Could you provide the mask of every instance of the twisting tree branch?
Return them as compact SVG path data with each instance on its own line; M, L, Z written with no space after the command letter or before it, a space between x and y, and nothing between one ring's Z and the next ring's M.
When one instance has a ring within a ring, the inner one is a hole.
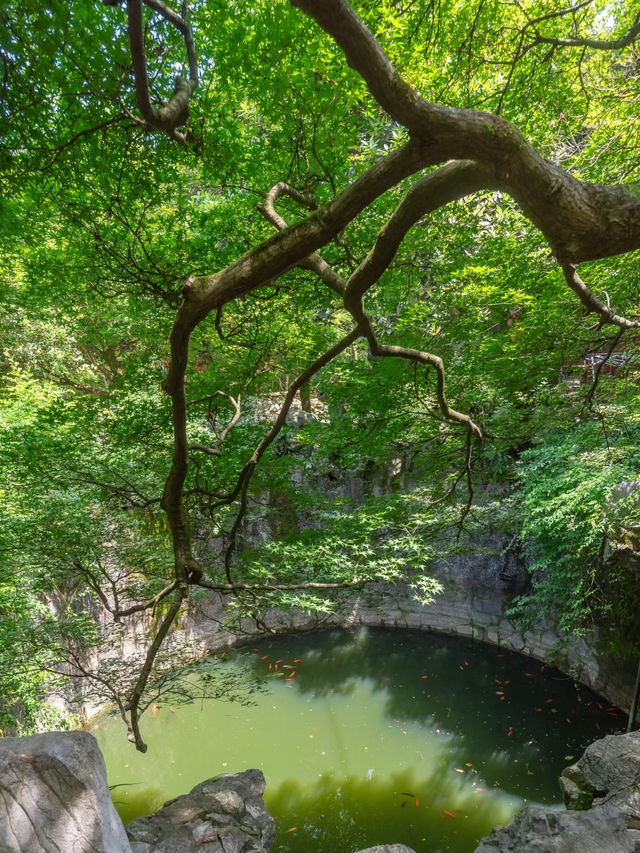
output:
M441 412L448 421L464 424L478 437L483 437L480 428L465 414L451 408L446 398L444 366L441 357L427 352L399 346L383 345L378 342L371 321L364 308L363 297L387 269L409 229L426 214L454 200L490 184L491 176L482 165L471 162L461 162L446 165L417 182L408 192L401 203L380 231L372 249L347 281L336 275L319 254L315 253L298 265L312 269L335 291L342 294L345 308L352 314L362 334L367 339L372 356L404 358L434 368L437 376L436 395ZM269 193L264 212L277 228L286 228L286 223L273 206L276 198L285 193L296 200L305 199L285 184L277 184Z
M132 615L135 613L142 612L149 609L154 610L161 601L173 592L176 588L176 582L174 581L150 599L144 602L125 608L117 608L112 611L115 620Z
M251 457L240 472L236 486L230 495L221 503L230 503L239 498L239 508L236 514L225 553L224 565L228 584L233 586L231 567L239 530L246 513L248 490L251 479L260 460L267 449L279 434L286 422L287 415L297 392L320 370L343 352L360 337L360 331L356 328L345 336L316 359L290 383L280 410L269 431L255 449Z
M613 338L607 351L598 363L594 372L591 385L584 399L583 408L595 414L593 407L594 399L602 371L605 366L609 361L613 353L627 330L620 328L617 333Z
M618 316L591 293L576 273L576 264L640 248L640 198L622 186L603 186L581 182L540 155L516 127L499 116L475 110L450 108L424 99L400 76L377 41L345 0L289 0L323 28L341 48L349 65L360 74L379 106L409 131L409 142L386 155L320 209L286 184L277 184L265 200L263 211L278 233L217 273L186 280L170 336L171 358L164 388L172 400L173 454L162 497L172 537L174 557L173 602L163 618L126 705L131 717L130 735L139 749L145 748L139 730L140 701L159 650L193 583L224 591L237 592L231 573L237 535L246 511L249 485L258 462L281 430L296 392L320 369L362 335L374 356L399 357L433 368L437 375L436 394L442 416L467 430L465 473L471 485L470 455L472 439L483 434L469 416L452 408L446 398L444 368L440 356L414 349L380 344L364 304L365 295L389 266L408 230L423 216L453 200L483 189L501 190L516 199L526 217L542 232L563 270L568 283L588 309L621 329L640 327L640 322ZM185 380L191 334L207 317L229 302L272 283L294 266L310 269L339 297L356 322L355 328L306 368L290 385L277 418L239 474L234 489L219 499L218 506L239 503L224 559L227 584L217 585L203 579L202 567L193 559L189 517L184 501L190 449L187 432ZM184 142L186 134L176 129L187 121L190 99L198 81L193 39L183 16L177 16L160 0L127 0L129 40L141 123L150 130L159 129ZM441 167L417 181L381 230L369 254L346 281L335 273L318 253L378 197L407 178L431 166ZM142 22L143 3L178 28L185 42L190 79L180 78L166 107L155 109L150 100ZM281 194L312 210L306 218L289 227L274 207Z
M606 187L582 182L546 160L535 150L514 125L497 115L476 110L452 108L426 100L400 76L370 31L345 0L289 0L313 19L340 45L348 63L363 78L375 100L393 119L407 128L413 138L422 140L434 157L430 163L443 162L448 159L470 159L483 164L494 174L493 185L508 193L518 202L524 213L543 233L560 263L575 263L609 256L640 247L640 199L622 186Z
M129 739L134 742L137 750L146 753L147 747L141 735L139 724L141 714L140 702L152 671L158 653L181 608L182 604L188 593L179 588L176 592L175 599L159 625L157 632L147 651L146 657L137 679L127 698L124 709L129 715L128 721Z
M280 231L288 228L286 221L276 212L275 203L279 197L285 194L310 210L316 210L315 202L299 193L287 183L281 182L273 186L268 194L264 204L258 205L258 210ZM343 298L346 284L345 280L334 272L330 265L326 263L320 254L313 252L297 264L301 268L308 269L316 273L323 283Z
M186 20L183 7L183 15L179 15L171 9L161 0L127 0L127 21L130 50L134 75L137 107L142 117L141 124L148 130L160 130L167 133L178 142L185 143L188 137L187 132L177 130L186 124L189 115L191 98L198 84L198 69L196 51L192 31ZM176 76L173 94L164 106L156 108L152 105L149 88L142 16L142 3L157 12L182 34L187 55L188 77ZM120 5L121 0L102 0L107 5Z

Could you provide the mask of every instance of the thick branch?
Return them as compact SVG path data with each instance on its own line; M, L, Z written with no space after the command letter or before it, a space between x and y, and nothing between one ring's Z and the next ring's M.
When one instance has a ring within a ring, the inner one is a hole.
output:
M187 59L189 70L189 80L192 93L198 83L198 73L197 58L194 40L191 30L185 19L173 11L160 0L144 0L145 5L158 12L177 29L179 30L183 37L187 54Z
M366 292L379 278L388 267L409 230L425 215L453 201L464 197L478 190L494 188L492 172L481 164L469 161L461 161L447 164L416 182L407 193L386 224L380 230L373 247L349 279L344 297L347 309L351 311Z
M166 480L161 504L167 515L172 535L176 580L182 589L201 576L201 569L193 558L188 515L183 499L183 490L188 468L188 445L186 423L185 373L187 368L190 336L194 328L211 310L238 296L264 284L302 260L337 233L378 195L424 165L424 152L421 146L410 143L375 165L331 202L307 220L280 233L216 275L186 282L183 292L185 299L176 317L170 336L171 360L164 388L171 397L174 444L171 468ZM278 433L286 417L286 410L284 416L257 451L241 473L231 501L241 494L241 501L246 504L246 486L261 455ZM318 370L360 335L354 331L350 336L314 363L301 377L301 386ZM229 580L229 567L233 547L226 552L225 564ZM240 516L245 512L241 505ZM299 386L294 386L293 396Z
M129 737L135 744L137 751L146 752L147 747L142 738L139 726L140 713L139 706L156 658L167 634L180 610L185 594L182 590L178 589L173 603L161 621L156 634L147 652L144 663L136 681L129 695L125 709L130 715L130 726Z
M177 128L185 124L188 118L191 97L198 83L198 74L195 47L191 30L186 21L174 12L160 0L144 0L144 4L157 11L181 32L186 46L189 69L189 79L178 76L175 81L174 93L167 103L159 109L154 108L151 103L146 62L142 16L142 0L127 0L127 13L129 42L135 81L137 107L144 120L146 128L165 131L179 141L184 142L187 136L178 132Z
M310 209L315 209L315 203L303 196L288 184L281 182L273 186L268 194L264 204L258 205L258 210L280 231L284 230L289 227L285 220L276 212L275 203L280 196L285 194L297 201L304 206ZM331 289L343 297L346 283L342 277L336 274L318 253L314 252L301 261L298 266L312 271Z
M292 4L300 8L330 34L342 49L349 64L363 77L375 99L393 119L408 128L414 138L420 139L435 152L442 152L438 162L451 158L476 160L493 171L495 183L515 198L528 218L541 230L561 263L576 263L630 251L640 247L640 199L620 185L604 186L582 183L541 156L512 124L498 116L476 110L451 108L426 101L402 79L368 29L345 0L291 0Z
M183 289L184 301L174 323L171 340L187 339L193 329L211 311L242 295L263 286L284 273L334 237L375 199L404 179L434 162L432 149L419 142L410 142L381 159L331 201L302 221L279 233L255 248L217 274L188 279ZM171 362L165 388L170 394L186 364L186 350L177 363Z
M482 432L469 416L450 407L445 393L445 373L442 359L437 355L405 347L381 345L377 340L371 321L364 308L363 297L387 269L409 229L426 214L470 193L490 185L491 175L483 165L472 162L450 163L419 180L409 191L380 232L371 251L346 282L334 273L317 252L300 265L313 269L330 287L337 279L337 285L332 288L344 294L344 306L353 316L359 329L368 341L373 356L399 357L432 367L436 372L436 397L442 414L448 421L463 424L477 437L482 438ZM278 184L270 191L264 212L277 228L285 228L287 223L274 209L275 198L284 193L295 198L294 191L285 184Z

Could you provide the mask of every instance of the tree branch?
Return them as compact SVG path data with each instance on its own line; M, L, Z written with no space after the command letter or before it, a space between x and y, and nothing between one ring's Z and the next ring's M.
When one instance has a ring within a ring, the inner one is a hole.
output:
M219 437L216 445L212 446L208 446L198 443L191 443L189 446L189 451L200 451L220 458L221 452L220 448L231 431L237 424L241 417L240 396L236 399L223 391L218 391L206 397L188 404L192 405L196 402L210 401L217 396L222 396L230 400L234 408L234 414L229 422L223 430Z
M356 328L331 347L316 359L290 383L279 412L271 428L258 445L240 473L236 486L224 503L230 503L239 497L240 501L239 507L230 533L229 542L225 552L225 572L229 586L233 586L231 575L231 565L236 545L237 535L246 512L248 488L252 477L258 464L264 453L278 435L286 422L286 418L297 391L312 378L315 374L338 355L345 350L360 337L360 331Z
M160 602L176 589L177 583L174 581L150 599L144 602L122 609L114 609L112 612L115 620L132 615L135 613L150 609L155 609Z
M342 294L345 308L351 313L358 327L367 339L372 356L400 357L433 367L437 373L436 396L442 414L448 421L460 423L469 428L478 438L482 438L482 432L469 416L450 407L446 398L444 365L440 357L427 352L404 347L383 345L378 342L371 321L364 308L363 297L387 269L408 231L423 216L454 200L491 185L491 175L482 164L463 161L446 165L418 181L407 193L388 221L379 232L373 247L359 266L346 282L334 273L319 254L315 253L300 264L312 269L333 289ZM271 189L264 207L264 214L279 228L286 228L286 222L275 210L273 206L276 198L285 193L299 201L302 197L286 184L277 184Z
M161 621L156 634L146 654L144 663L133 687L128 696L124 709L130 715L128 724L129 732L129 740L135 743L136 749L141 752L146 752L147 746L142 738L139 726L139 722L141 714L139 704L153 667L155 660L167 634L179 612L187 593L178 587L175 600Z
M631 27L621 36L616 39L599 39L584 37L561 38L544 36L538 31L536 24L548 19L552 16L540 16L540 18L527 22L527 27L532 27L535 33L532 44L547 44L559 47L585 47L597 50L612 51L621 50L635 42L640 35L640 9L636 14ZM589 0L575 7L564 10L562 14L568 14L586 6L593 0Z
M581 278L577 274L575 265L569 264L565 264L562 268L567 282L569 286L577 295L580 300L589 312L596 313L600 318L601 324L611 324L617 326L622 330L634 328L640 328L640 321L629 320L616 314L610 307L601 301L594 295Z
M415 139L421 139L431 153L431 164L449 159L469 159L483 164L494 173L493 183L516 199L525 214L544 234L560 263L577 263L627 252L640 247L640 199L620 185L604 186L581 182L542 157L512 124L499 116L477 110L453 108L430 102L419 95L398 73L372 34L345 0L289 0L313 19L340 45L348 63L365 81L373 97L393 119L406 127Z
M164 131L181 143L186 142L187 136L176 129L187 123L191 97L198 84L198 73L195 46L191 30L185 19L176 14L160 0L127 0L127 16L130 51L134 74L137 106L143 119L146 129ZM154 108L151 103L147 70L142 19L142 2L150 8L158 12L168 21L179 30L183 37L187 53L189 72L189 79L180 76L176 77L174 92L166 105L158 109Z
M357 579L351 581L330 583L314 582L304 582L296 584L283 584L279 583L267 584L253 584L237 583L215 584L203 578L197 582L198 586L224 594L234 594L241 592L280 591L305 590L327 590L351 588L360 588L365 585L365 581Z

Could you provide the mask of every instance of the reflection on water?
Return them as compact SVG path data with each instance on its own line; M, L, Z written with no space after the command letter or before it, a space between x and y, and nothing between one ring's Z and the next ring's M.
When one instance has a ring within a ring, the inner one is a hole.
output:
M220 661L220 667L248 666L256 677L270 679L269 692L254 696L256 705L249 707L217 700L169 709L164 707L144 722L149 751L143 756L133 750L116 719L100 718L96 732L106 760L114 800L124 821L155 810L162 802L217 774L259 767L268 779L265 800L278 825L277 853L340 853L377 844L399 842L423 851L468 853L494 824L509 822L524 802L559 802L557 778L562 768L598 736L624 727L622 715L560 673L527 658L463 640L409 631L362 630L273 639L229 654Z

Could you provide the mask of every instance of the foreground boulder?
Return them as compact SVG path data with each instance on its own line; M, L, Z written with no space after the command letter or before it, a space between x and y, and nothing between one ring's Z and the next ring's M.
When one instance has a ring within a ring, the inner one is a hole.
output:
M475 853L574 853L640 853L640 732L607 736L590 745L578 762L563 771L560 782L568 812L547 808L529 807L520 812L509 826L496 828L477 847Z
M260 770L248 770L237 774L225 774L203 782L193 788L191 792L168 802L159 811L148 817L139 818L128 824L126 831L131 843L132 853L194 853L199 850L209 853L268 853L273 844L275 833L275 822L266 810L262 797L265 787L265 778Z
M607 806L588 811L561 811L540 807L527 807L521 811L510 825L493 829L490 835L482 840L474 853L636 853L636 844L632 834L628 831L622 814L617 808Z
M6 853L132 853L121 821L112 803L107 785L104 761L95 739L87 733L77 731L45 733L22 738L0 738L0 851Z
M591 744L577 762L564 770L560 779L566 805L568 809L590 809L604 804L616 806L623 814L628 827L640 830L640 732L636 731L628 734L607 736Z

